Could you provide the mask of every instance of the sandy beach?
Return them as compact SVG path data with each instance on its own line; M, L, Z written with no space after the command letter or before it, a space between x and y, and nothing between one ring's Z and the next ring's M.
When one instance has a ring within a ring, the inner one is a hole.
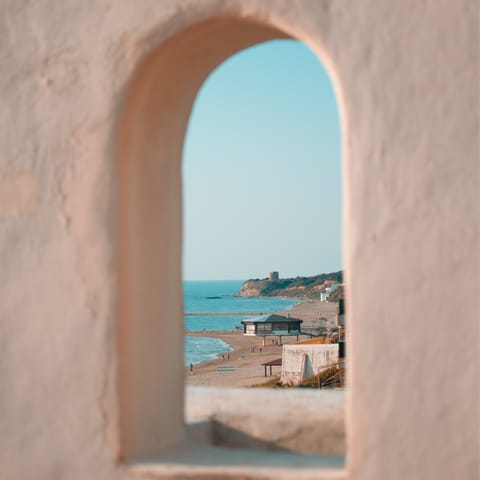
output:
M192 336L218 338L229 344L233 350L217 359L205 361L193 366L192 373L189 367L185 367L185 381L187 385L217 386L232 387L244 387L265 382L268 378L264 377L264 367L260 364L282 357L282 346L272 344L272 337L266 337L266 347L262 347L262 337L244 336L240 331L214 332L208 332L190 332L185 335ZM304 320L303 326L311 326L320 318L326 318L331 324L335 322L337 307L335 303L327 303L317 300L305 299L288 311L276 312L285 316L289 314L294 317ZM282 338L282 343L296 343L296 336ZM273 374L280 374L281 368L277 366L272 369ZM307 340L307 336L300 336L300 341Z

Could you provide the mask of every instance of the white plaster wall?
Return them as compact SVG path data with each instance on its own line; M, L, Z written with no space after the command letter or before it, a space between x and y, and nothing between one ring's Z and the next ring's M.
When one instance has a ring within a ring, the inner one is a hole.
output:
M146 53L190 24L213 15L250 16L306 41L324 60L334 80L343 116L345 201L344 255L349 316L354 319L348 333L350 374L347 407L348 479L478 479L479 418L478 95L478 4L473 0L402 1L274 0L151 0L35 2L16 0L0 4L0 256L1 274L0 303L0 461L3 479L128 479L135 475L119 461L118 388L125 379L117 376L117 214L119 210L115 148L119 116L129 83ZM181 436L182 381L154 385L155 370L140 384L145 391L165 394L158 411L174 413L156 442L161 445L170 432ZM161 249L169 299L166 314L180 317L180 230L176 228ZM158 205L164 228L178 221L179 185L160 175L158 190L172 192L173 206ZM175 355L181 348L178 325L170 327L176 339L170 345L159 344ZM457 285L455 296L449 295L452 277ZM175 81L176 68L163 72ZM188 104L179 116L188 119ZM340 478L330 471L327 478Z
M338 344L322 344L314 345L284 345L282 351L282 362L281 381L287 383L295 385L299 383L303 380L319 373L326 368L338 362Z

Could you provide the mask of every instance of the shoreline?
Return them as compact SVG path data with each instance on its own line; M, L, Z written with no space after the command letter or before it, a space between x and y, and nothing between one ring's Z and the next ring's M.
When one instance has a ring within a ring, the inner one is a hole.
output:
M282 357L282 346L269 343L272 339L268 338L266 346L262 348L262 337L244 336L242 331L220 330L217 331L205 331L185 332L185 336L221 339L233 349L228 352L230 359L225 353L225 358L219 357L202 361L193 365L193 372L189 367L185 367L185 384L190 385L216 386L227 387L247 387L267 381L269 377L265 378L263 363ZM320 317L326 317L330 324L334 322L336 315L336 304L306 298L295 304L287 310L268 312L284 315L290 314L296 318L304 320L304 326L311 326ZM282 343L297 343L296 336L282 338ZM280 366L273 369L273 375L280 374ZM299 341L307 340L307 336L301 335ZM255 345L256 349L252 351Z
M224 340L222 336L230 334L235 332L231 330L212 330L210 331L199 331L185 332L185 337L198 338L203 338L221 340L230 350L216 354L216 357L203 360L196 362L191 362L194 366L198 366L205 363L219 360L222 354L226 355L230 353L234 350L234 346ZM217 334L220 336L214 336L210 334ZM189 368L189 364L184 366Z

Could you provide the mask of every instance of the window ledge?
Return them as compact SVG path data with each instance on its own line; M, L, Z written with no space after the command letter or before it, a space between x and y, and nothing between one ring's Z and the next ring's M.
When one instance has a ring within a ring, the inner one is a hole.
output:
M301 479L338 480L346 478L345 467L345 428L344 416L345 390L315 390L231 389L200 387L187 387L185 415L187 426L187 441L153 459L130 464L128 468L135 474L158 478L176 478L193 477L209 478L218 476L222 478Z
M344 456L346 451L345 440L345 390L281 389L245 388L232 389L201 387L186 387L186 397L185 418L190 431L190 437L199 439L212 445L233 448L247 448L267 451L290 452L320 456Z

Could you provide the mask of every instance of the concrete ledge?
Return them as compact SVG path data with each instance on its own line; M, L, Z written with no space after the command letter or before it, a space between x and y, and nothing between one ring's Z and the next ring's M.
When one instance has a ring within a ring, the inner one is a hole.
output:
M342 480L346 479L345 458L345 390L318 390L296 389L284 390L239 388L234 389L203 387L186 387L185 417L187 425L187 441L157 457L126 465L134 475L152 478L178 479L191 478L211 479L306 480Z
M344 418L345 390L318 390L232 389L201 387L186 387L185 417L187 425L187 441L166 451L162 455L126 465L134 475L171 479L196 478L284 480L291 479L342 480L346 478L345 461L345 425Z
M203 387L186 387L185 417L191 439L195 438L214 446L242 449L246 448L264 451L289 452L320 456L345 456L345 390L318 390L296 389L284 390L262 389L230 389Z

